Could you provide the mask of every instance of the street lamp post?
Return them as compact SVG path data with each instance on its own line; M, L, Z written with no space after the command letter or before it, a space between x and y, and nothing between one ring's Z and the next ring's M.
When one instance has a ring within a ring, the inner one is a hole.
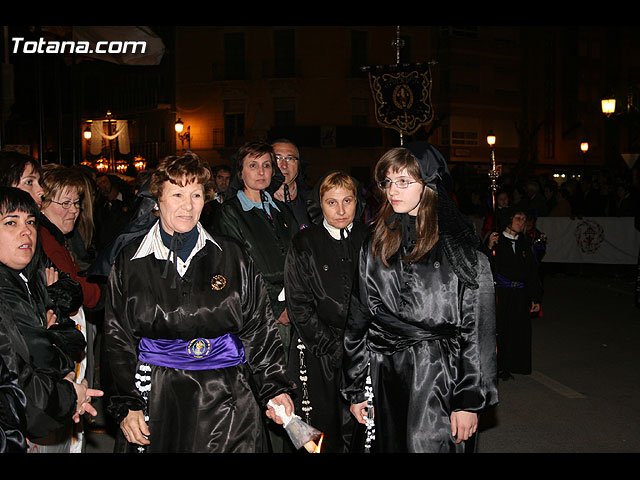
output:
M109 155L109 172L116 172L115 149L115 143L112 137L115 132L112 129L112 125L116 125L117 121L112 116L112 112L108 109L106 113L106 119L102 121L107 123L107 140L108 144L107 144Z
M627 153L620 153L619 149L620 147L619 132L616 128L616 154L620 154L630 168L632 164L628 163L628 158L636 155L633 150L637 150L637 135L640 116L640 109L636 101L638 85L633 85L628 88L626 99L626 106L621 107L616 113L616 100L613 95L601 100L602 111L608 119L619 118L623 123L626 128L627 140Z
M177 133L182 145L183 150L184 148L184 143L186 139L189 151L191 149L191 145L190 126L187 126L187 131L183 133L184 129L184 125L180 117L175 123L175 130Z

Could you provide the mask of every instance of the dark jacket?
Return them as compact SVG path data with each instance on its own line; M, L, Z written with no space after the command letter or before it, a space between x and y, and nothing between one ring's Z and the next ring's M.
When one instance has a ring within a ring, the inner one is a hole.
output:
M272 220L262 210L255 208L248 211L244 211L239 199L235 196L223 203L216 213L212 234L220 234L232 237L241 242L247 250L255 263L257 268L262 274L269 296L274 315L277 319L285 307L284 302L278 301L278 297L284 286L284 268L286 256L292 239L299 229L298 223L289 208L283 203L275 199L273 200L280 211L271 208Z
M537 263L529 240L522 234L518 235L517 241L513 242L501 233L498 241L494 249L494 254L489 256L492 266L493 273L498 285L505 282L523 282L525 286L524 289L528 302L541 303L543 294L542 287L539 279Z
M3 412L0 416L0 453L26 453L27 447L25 434L26 428L26 397L17 382L17 375L9 370L6 366L4 359L0 356L0 412Z
M18 375L18 383L27 397L27 434L30 439L45 437L70 420L76 406L76 396L74 386L63 377L75 367L74 362L84 350L86 343L81 332L75 328L75 323L67 317L62 316L58 317L58 324L46 329L46 310L52 306L45 284L44 271L34 273L29 283L29 290L17 272L0 264L0 355L10 371Z

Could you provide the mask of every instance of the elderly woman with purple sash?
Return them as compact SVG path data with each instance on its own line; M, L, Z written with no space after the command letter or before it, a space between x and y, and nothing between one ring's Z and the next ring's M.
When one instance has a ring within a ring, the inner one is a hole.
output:
M108 284L109 295L105 310L105 332L108 360L114 379L114 390L109 409L121 426L115 449L119 452L266 452L269 448L265 425L267 417L281 424L269 402L284 406L287 414L294 413L289 393L294 386L285 373L284 353L262 279L246 251L234 240L208 233L198 221L204 204L212 195L210 168L196 155L188 153L181 157L167 157L153 174L149 190L157 198L159 218L145 235L122 248L110 273Z

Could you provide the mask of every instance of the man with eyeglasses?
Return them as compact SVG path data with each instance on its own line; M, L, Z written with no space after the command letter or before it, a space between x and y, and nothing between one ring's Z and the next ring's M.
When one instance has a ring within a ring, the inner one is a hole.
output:
M301 229L311 224L308 213L307 206L307 189L304 183L303 166L297 146L289 140L285 139L279 139L271 142L276 158L277 164L284 177L284 181L274 194L275 198L286 203L291 209L299 224Z

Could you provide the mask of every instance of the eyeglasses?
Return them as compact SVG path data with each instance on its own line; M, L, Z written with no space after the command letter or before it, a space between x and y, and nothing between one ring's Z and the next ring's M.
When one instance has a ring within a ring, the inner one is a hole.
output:
M71 206L73 206L79 210L81 210L81 202L79 201L72 202L70 201L59 202L52 200L50 201L53 203L63 206L61 207L67 210L71 208Z
M291 155L284 156L279 154L276 154L275 157L278 162L282 161L283 160L288 163L292 161L298 161L298 157Z
M378 184L380 188L384 190L390 188L392 184L395 184L397 188L404 189L408 188L408 186L415 183L420 183L416 181L410 181L406 179L400 179L396 181L392 181L387 179L379 182Z

